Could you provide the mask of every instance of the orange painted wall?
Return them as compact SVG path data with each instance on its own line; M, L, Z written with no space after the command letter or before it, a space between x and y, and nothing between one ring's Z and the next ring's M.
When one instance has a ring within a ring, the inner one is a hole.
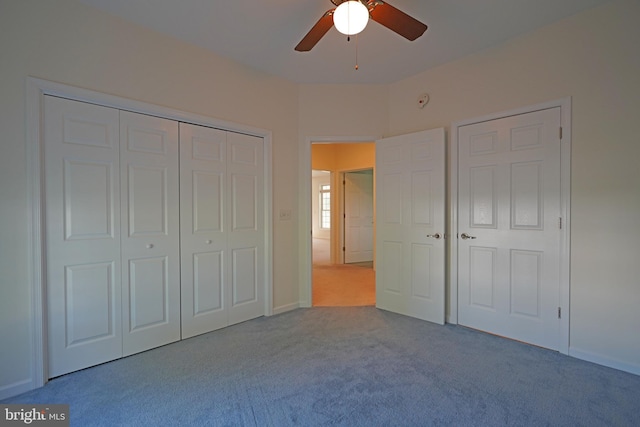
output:
M312 144L312 169L334 171L341 171L374 168L375 162L375 145L372 141L371 143L342 143L320 144Z

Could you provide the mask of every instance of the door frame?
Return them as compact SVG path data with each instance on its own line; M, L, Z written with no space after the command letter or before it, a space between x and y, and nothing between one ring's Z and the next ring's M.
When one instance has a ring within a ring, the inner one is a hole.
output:
M244 125L138 101L28 76L26 83L26 111L28 222L28 267L31 298L30 329L32 346L31 367L32 372L30 388L25 388L25 391L43 386L48 380L46 289L46 255L44 217L45 213L44 198L44 185L43 108L44 95L49 95L168 119L261 137L264 142L264 178L263 182L265 227L264 234L264 259L265 295L264 310L265 316L273 315L272 235L272 132L268 130Z
M450 199L448 205L450 209L448 233L449 251L449 280L448 301L446 319L447 323L458 324L458 261L457 257L458 249L457 237L458 231L458 179L459 175L458 162L458 131L460 127L464 126L552 108L560 107L562 134L561 138L560 157L560 213L562 220L562 227L560 231L560 259L559 302L562 314L560 321L559 352L569 355L570 312L570 244L571 158L571 96L560 99L538 104L495 113L479 117L453 122L451 126L451 142L449 146L449 189Z
M312 213L311 201L312 195L311 189L312 183L311 175L312 171L312 152L311 147L313 143L347 144L352 143L371 143L381 138L377 136L311 136L305 138L304 142L299 146L298 163L299 178L298 195L299 227L298 232L299 252L300 260L298 273L299 285L299 295L298 304L282 307L277 312L282 312L299 307L308 308L312 306Z

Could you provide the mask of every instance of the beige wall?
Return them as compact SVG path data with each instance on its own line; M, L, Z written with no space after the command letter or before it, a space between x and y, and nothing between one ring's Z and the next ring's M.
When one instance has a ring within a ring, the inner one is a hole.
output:
M392 136L422 129L450 126L451 122L572 96L571 249L570 353L593 360L616 365L640 374L640 247L638 241L640 233L640 133L636 127L640 118L640 28L636 19L640 16L640 1L620 0L585 12L499 46L428 71L390 86L389 126ZM431 94L430 102L422 111L414 106L416 97L425 91Z
M295 84L257 72L193 47L115 18L73 0L2 0L0 6L0 205L0 396L28 385L32 377L30 369L31 347L30 327L31 317L27 245L27 204L25 122L25 84L27 75L197 114L272 131L273 167L273 211L297 207L296 180L297 176L298 104L298 88ZM273 220L274 307L298 306L297 268L297 222Z
M333 142L340 141L342 136L346 142L348 137L358 137L369 136L374 140L387 132L388 128L388 85L334 85L324 84L322 85L301 85L299 92L299 129L301 142L312 137L336 137L328 140Z

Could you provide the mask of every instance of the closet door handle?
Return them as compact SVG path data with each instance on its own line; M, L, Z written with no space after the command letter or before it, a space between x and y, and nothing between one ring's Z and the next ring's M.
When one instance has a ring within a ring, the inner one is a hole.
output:
M146 245L147 250L148 249L152 249L154 246L154 244L150 243Z
M209 239L204 242L209 245L212 244L213 241Z
M426 237L438 239L439 239L443 236L439 233L436 233L432 235L430 234L429 233Z
M476 237L474 236L470 236L470 235L466 233L462 233L460 236L463 240L472 239L476 239Z

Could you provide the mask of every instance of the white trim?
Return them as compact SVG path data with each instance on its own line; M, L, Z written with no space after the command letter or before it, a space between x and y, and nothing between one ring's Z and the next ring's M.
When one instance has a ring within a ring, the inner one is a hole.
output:
M296 309L300 308L300 305L297 303L290 303L292 304L288 304L281 306L275 307L274 306L272 315L276 315L295 310Z
M570 180L571 174L571 97L567 97L558 100L491 114L475 118L455 122L451 124L450 164L450 221L448 234L450 238L450 264L449 269L450 287L449 292L450 298L448 310L447 323L457 323L458 305L457 245L458 217L458 129L463 126L552 108L560 107L563 132L561 143L561 193L560 198L561 212L564 222L561 232L560 245L560 288L559 303L563 314L560 320L560 329L558 351L564 354L569 354L570 300L570 199L571 192Z
M272 131L264 131L263 160L264 169L263 174L263 191L264 197L263 201L264 207L263 211L264 219L264 278L265 276L264 310L265 316L271 316L274 314L273 299L273 223L272 214L273 210L272 173Z
M561 187L560 208L563 221L562 229L560 235L560 296L559 303L563 313L564 313L560 323L560 330L559 351L564 354L569 354L570 342L570 263L571 259L570 254L571 238L570 234L571 228L571 156L572 126L571 122L572 112L572 99L568 97L557 101L560 106L561 112L561 125L562 129L561 150Z
M271 131L155 105L44 80L28 76L26 84L27 109L26 126L27 143L28 209L29 220L28 236L29 252L28 267L31 292L31 323L30 327L33 346L32 353L32 376L28 390L43 386L47 380L46 330L45 275L43 236L43 214L42 137L41 132L43 95L50 95L159 117L177 121L215 128L261 137L264 141L264 180L263 184L264 196L265 252L264 256L265 296L264 312L266 316L274 315L273 296L272 255L273 251L272 194L272 135Z
M458 251L458 242L457 237L458 229L457 225L458 207L457 199L458 179L458 140L457 123L451 124L450 137L450 143L448 149L449 169L447 177L449 181L448 201L449 213L447 230L446 234L449 252L448 257L448 304L445 308L446 316L446 323L457 324L458 322L458 259L457 255Z
M32 78L28 78L26 88L26 110L27 188L28 252L28 278L30 285L31 303L30 327L32 347L31 374L31 381L29 389L34 389L44 385L48 376L46 360L47 336L45 325L46 309L44 290L45 265L43 255L43 229L42 192L43 182L42 171L41 144L43 91Z
M607 356L591 352L570 346L568 355L579 359L612 368L631 373L631 374L640 375L640 364L620 361L616 359L613 359Z
M12 397L24 393L33 389L32 382L33 384L32 378L12 383L2 387L0 387L0 400Z
M312 136L306 138L299 148L299 188L298 192L299 198L298 202L299 206L299 254L300 258L299 271L299 307L307 308L312 306L312 226L311 187L312 183L311 178L311 145L314 143L360 143L373 142L381 137L369 136Z

